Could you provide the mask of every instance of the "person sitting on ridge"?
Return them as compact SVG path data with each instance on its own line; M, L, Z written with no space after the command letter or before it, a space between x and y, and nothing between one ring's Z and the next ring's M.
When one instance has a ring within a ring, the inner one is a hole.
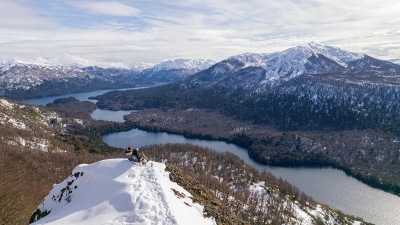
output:
M130 145L127 150L125 152L127 156L129 161L136 162L142 162L144 165L148 160L144 153L139 154L139 148L132 149L132 148Z
M129 161L133 161L131 162L135 161L135 156L133 154L132 148L130 145L127 150L126 149L125 153Z

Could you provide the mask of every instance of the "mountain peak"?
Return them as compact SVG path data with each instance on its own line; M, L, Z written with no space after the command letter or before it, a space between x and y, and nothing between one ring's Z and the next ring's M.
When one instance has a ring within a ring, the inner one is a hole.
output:
M325 45L320 44L315 42L311 42L306 45L301 47L305 48L310 51L314 54L316 55L318 54L323 55L328 58L343 66L347 66L348 63L362 58L365 57L365 54L349 52L336 47Z
M187 69L200 71L208 68L215 63L214 61L210 60L206 60L202 59L198 60L186 59L176 59L174 60L170 60L164 61L158 64L151 68L150 69L154 71L152 72L157 72L161 70L182 69Z
M311 42L306 45L309 46L311 48L320 48L325 47L325 46L314 41Z
M294 67L293 71L297 69L307 62L310 57L322 55L327 58L333 61L342 66L347 66L348 63L355 60L363 58L366 54L355 53L343 50L339 48L334 47L320 44L316 42L310 42L310 43L303 45L298 46L287 49L281 52L267 53L245 53L229 57L227 60L230 61L236 61L241 62L241 67L245 68L249 66L254 66L261 67L266 69L275 71L274 67L275 68L279 68L284 64L290 64Z
M90 224L161 224L216 224L214 220L203 216L203 206L193 202L190 193L174 182L170 181L168 174L165 170L165 164L153 162L149 165L145 166L134 165L126 159L110 159L87 165L77 166L69 177L60 184L54 185L48 196L44 199L32 216L35 225L44 224Z

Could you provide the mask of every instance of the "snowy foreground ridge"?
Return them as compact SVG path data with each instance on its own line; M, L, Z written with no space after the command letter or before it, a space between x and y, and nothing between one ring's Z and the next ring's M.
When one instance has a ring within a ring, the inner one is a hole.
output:
M72 175L61 183L53 186L49 194L42 202L38 208L42 213L46 211L51 213L31 224L54 224L96 225L100 224L117 225L177 224L184 225L184 224L199 225L216 224L214 220L203 216L203 206L193 202L190 197L191 195L179 185L169 180L168 172L165 171L165 164L152 162L145 166L134 165L126 159L109 159L86 165L79 165L73 170Z

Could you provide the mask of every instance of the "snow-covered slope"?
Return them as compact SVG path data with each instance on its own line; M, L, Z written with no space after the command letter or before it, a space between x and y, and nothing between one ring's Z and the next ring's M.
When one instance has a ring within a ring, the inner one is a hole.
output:
M60 95L69 93L103 89L125 88L148 85L153 85L159 83L167 83L179 81L212 65L214 62L210 60L199 60L179 59L172 61L166 61L154 66L149 64L141 63L131 66L130 69L122 68L103 68L95 66L84 67L79 65L61 65L49 64L44 61L37 61L29 63L14 59L15 60L0 62L0 96L4 96L13 99L40 97L44 97L54 95Z
M186 82L187 86L198 87L222 86L231 90L241 89L246 90L249 94L260 93L267 91L301 75L314 74L352 74L398 76L400 73L400 69L399 65L384 61L372 58L364 54L349 52L335 47L322 45L312 42L308 44L291 48L284 51L265 54L246 53L230 57L220 62L196 75L189 78Z
M115 224L139 224L143 225L152 224L164 224L199 225L216 224L214 220L203 216L203 207L197 203L193 203L188 192L175 183L170 181L164 164L152 162L145 166L134 165L126 159L108 159L93 164L77 166L70 176L60 184L54 185L48 196L42 202L33 215L36 221L39 215L47 215L32 224L38 225L43 224L53 225L66 224L82 225Z
M323 73L331 73L340 72L347 66L349 62L361 59L366 55L356 53L348 52L335 47L321 45L313 42L306 45L290 48L282 52L268 55L266 63L263 67L266 71L266 82L269 82L281 79L286 80L290 79L303 74L310 73L314 74Z
M52 65L48 64L28 63L17 60L14 60L9 62L2 62L0 65L0 83L2 88L7 89L22 89L26 90L32 87L37 86L41 84L46 80L61 81L66 81L69 79L80 78L89 80L94 79L94 75L89 74L85 73L80 68L72 66Z
M303 66L311 56L316 55L322 55L340 65L347 66L349 62L364 58L365 54L355 53L342 50L342 49L331 46L327 46L312 42L305 45L298 46L290 48L281 52L277 52L268 54L266 53L262 54L254 53L246 53L234 56L228 58L228 60L235 60L239 61L243 63L242 68L250 66L262 67L268 69L282 67L285 63L290 62L292 68L298 68Z
M216 63L211 60L201 60L181 59L177 59L172 61L170 60L162 62L150 68L146 69L141 72L140 77L145 80L157 83L163 83L179 81L184 79L191 75L206 69Z
M28 150L39 150L47 152L47 151L58 150L64 151L66 149L59 149L57 146L57 141L55 141L54 134L64 134L66 131L67 123L72 124L77 123L82 124L81 120L71 118L69 121L66 121L58 114L42 108L34 106L15 103L4 99L0 99L0 125L5 132L1 134L1 141L2 143L14 146L20 146Z
M150 68L153 72L157 72L163 70L180 69L197 70L197 71L206 69L208 68L215 63L215 62L211 60L207 60L199 59L201 60L181 59L178 59L174 60L170 60L164 61Z

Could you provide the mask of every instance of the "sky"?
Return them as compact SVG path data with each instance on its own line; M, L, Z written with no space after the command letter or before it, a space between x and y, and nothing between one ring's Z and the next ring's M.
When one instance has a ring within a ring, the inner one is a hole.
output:
M313 42L337 47L350 51L362 53L381 59L400 59L400 2L396 0L379 1L375 0L288 0L284 1L280 0L184 0L118 0L112 1L74 0L0 0L0 61L8 61L14 59L61 64L72 64L125 67L140 63L154 63L181 58L190 59L208 59L219 61L231 56L247 52L258 53L270 53Z

